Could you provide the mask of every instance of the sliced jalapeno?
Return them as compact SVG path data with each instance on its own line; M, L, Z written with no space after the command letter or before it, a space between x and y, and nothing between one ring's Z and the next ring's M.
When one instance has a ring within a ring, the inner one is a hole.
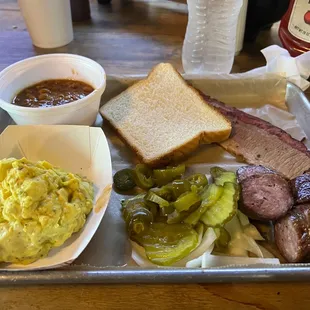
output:
M207 184L208 186L208 181L207 177L203 174L199 173L195 174L194 174L188 177L187 179L191 185L193 185L197 186L198 189L203 189Z
M114 174L113 180L115 188L121 191L127 191L134 188L136 185L134 178L134 171L131 169L122 169Z
M145 230L153 220L153 216L151 212L148 210L143 201L137 200L129 200L123 210L123 217L125 221L127 229L128 232L130 236L134 234L139 234Z
M146 194L145 199L145 200L158 204L160 208L167 207L169 206L169 202L166 200L162 198L153 191L151 190Z
M175 167L169 167L165 169L156 169L153 171L153 175L156 183L158 186L162 186L167 184L171 182L181 176L185 173L185 166L186 165L182 164Z
M134 174L133 174L136 185L143 189L149 189L154 186L154 181L152 177L152 170L147 166L143 164L139 164L135 166Z
M173 195L175 200L181 195L186 192L190 191L191 190L191 186L189 181L185 180L174 180L172 183L172 189Z

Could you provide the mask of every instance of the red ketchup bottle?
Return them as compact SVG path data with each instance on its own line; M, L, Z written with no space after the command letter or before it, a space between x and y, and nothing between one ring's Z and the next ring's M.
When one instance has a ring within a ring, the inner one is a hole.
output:
M279 36L284 48L286 48L292 56L297 56L301 54L310 50L310 0L291 0L288 10L281 20L279 31Z

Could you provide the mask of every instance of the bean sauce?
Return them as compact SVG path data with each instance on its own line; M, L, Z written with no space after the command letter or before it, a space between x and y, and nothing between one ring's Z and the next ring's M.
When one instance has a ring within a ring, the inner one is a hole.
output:
M41 108L48 107L63 105L83 98L95 90L93 87L83 82L75 80L61 79L56 80L46 80L26 88L17 94L14 98L12 104L27 107Z

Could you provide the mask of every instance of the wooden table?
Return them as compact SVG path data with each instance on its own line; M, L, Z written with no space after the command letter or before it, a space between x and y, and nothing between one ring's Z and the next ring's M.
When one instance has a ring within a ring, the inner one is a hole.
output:
M102 64L108 74L135 74L148 72L155 64L165 61L171 62L182 72L181 57L181 48L186 28L187 18L184 5L173 2L144 0L128 1L113 0L111 5L99 7L95 1L91 1L92 21L74 25L75 41L68 46L52 50L44 50L33 47L15 0L0 0L0 69L22 59L35 55L53 52L65 52L81 54L90 57ZM124 309L221 309L310 309L310 286L306 283L275 283L270 284L162 285L62 285L18 287L0 287L0 309L20 310L45 309ZM242 72L263 65L265 61L259 50L273 43L279 44L276 25L272 30L261 33L256 43L246 44L242 53L236 57L233 72ZM168 5L170 9L160 8Z
M0 70L8 65L25 58L40 54L59 52L75 53L90 57L103 65L106 70L107 74L131 74L146 73L157 63L167 61L173 64L182 72L181 55L181 50L186 28L187 21L186 4L163 0L112 0L112 4L107 6L99 5L95 0L91 0L92 20L74 25L75 40L67 46L51 50L37 48L33 46L15 0L0 0ZM242 72L259 66L264 65L264 57L260 54L261 49L273 43L279 43L276 29L262 33L255 44L246 45L243 52L236 59L233 72ZM170 6L171 9L160 8L160 6Z

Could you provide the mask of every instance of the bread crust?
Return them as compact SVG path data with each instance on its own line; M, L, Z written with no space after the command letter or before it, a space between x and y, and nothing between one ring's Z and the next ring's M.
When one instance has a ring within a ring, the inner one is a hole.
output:
M220 117L223 122L227 122L226 123L227 130L213 131L212 136L206 132L201 132L197 134L194 138L185 142L181 145L167 152L163 151L162 155L151 159L145 158L142 152L133 144L125 137L122 131L109 115L105 115L103 111L104 107L100 112L104 119L108 121L122 138L122 139L135 153L141 161L148 165L152 167L159 167L164 166L170 163L178 162L179 161L198 148L202 144L207 144L224 141L229 138L232 129L231 122L217 110L217 109L210 105L207 106L215 112L213 113ZM142 85L151 83L157 70L161 70L160 66L165 66L168 64L159 64L152 69L145 80L140 81L129 87L132 89L138 88ZM173 66L169 64L170 67L169 70L172 68L175 73L177 73L181 81L186 88L190 88L204 103L205 101L199 92L193 87L187 84L187 83L182 76ZM114 99L121 98L122 94L121 92L118 96L114 97Z
M171 163L176 163L183 159L188 155L197 149L200 145L205 144L210 144L209 142L207 143L201 141L204 141L204 136L203 138L204 133L200 134L180 147L176 149L174 149L167 153L159 157L154 158L150 160L145 159L138 148L127 140L124 137L121 130L114 126L112 121L107 118L104 119L112 126L119 136L123 142L129 146L130 148L136 155L140 161L154 168L158 167L162 167L167 165ZM223 140L229 139L230 131L227 131L227 135Z

